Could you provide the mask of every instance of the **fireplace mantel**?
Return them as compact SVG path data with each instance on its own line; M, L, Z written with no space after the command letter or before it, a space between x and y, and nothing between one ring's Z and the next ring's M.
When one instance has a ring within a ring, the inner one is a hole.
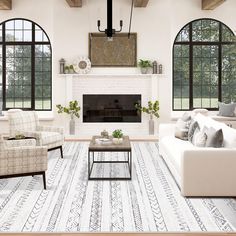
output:
M110 71L106 73L73 74L60 74L61 79L64 81L66 93L65 100L65 104L68 104L68 102L73 100L77 100L82 107L83 101L83 94L140 94L142 97L142 105L146 106L149 100L159 100L159 90L161 89L159 85L159 81L168 78L163 74L146 74L130 73L125 70L123 74L119 73L113 74ZM108 130L110 134L114 129L120 128L127 134L131 136L143 136L148 134L148 122L149 118L146 114L142 114L142 123L83 123L82 117L76 121L76 134L82 137L87 135L91 135L98 134L104 129ZM155 133L157 133L157 123L156 125ZM83 114L82 108L80 113Z
M73 78L75 77L83 79L94 78L125 78L150 78L150 79L154 78L155 79L163 78L167 77L163 74L59 74L60 77L68 78Z

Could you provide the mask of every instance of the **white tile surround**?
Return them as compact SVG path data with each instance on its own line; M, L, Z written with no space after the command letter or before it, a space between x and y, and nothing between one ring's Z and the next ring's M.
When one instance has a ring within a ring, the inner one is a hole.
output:
M83 94L142 94L142 105L146 106L149 100L154 100L159 99L159 80L164 78L166 76L160 74L156 75L124 74L115 75L109 74L99 74L77 75L72 75L68 74L66 75L59 75L65 79L66 97L65 102L67 103L72 100L78 100L81 107L81 117L77 120L76 125L76 136L82 137L86 137L91 135L98 134L104 129L111 133L115 129L119 128L123 130L125 134L136 137L140 136L140 137L148 135L148 116L145 114L142 115L142 123L82 123L82 116L83 112L82 107L83 102L82 99ZM157 123L156 126L157 129Z

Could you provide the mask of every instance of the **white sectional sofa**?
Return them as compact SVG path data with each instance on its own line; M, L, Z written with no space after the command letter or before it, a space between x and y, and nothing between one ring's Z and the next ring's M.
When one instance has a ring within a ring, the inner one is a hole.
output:
M159 150L160 154L163 158L168 166L180 188L182 196L236 196L236 130L229 127L223 123L221 123L198 113L194 118L199 123L201 130L204 126L208 127L212 127L216 129L222 129L224 138L223 148L199 147L194 146L191 142L182 140L175 138L175 124L160 124L159 131Z

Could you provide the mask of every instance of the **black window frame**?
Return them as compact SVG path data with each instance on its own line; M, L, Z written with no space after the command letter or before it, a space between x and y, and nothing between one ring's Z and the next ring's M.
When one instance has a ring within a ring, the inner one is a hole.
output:
M2 24L2 41L0 41L0 46L2 46L2 110L15 109L15 108L6 108L6 54L6 47L9 46L24 45L31 46L31 108L20 108L16 107L16 108L24 110L46 111L52 111L52 47L50 39L48 35L45 31L40 25L33 21L25 18L12 18L7 20L0 23L1 26ZM35 99L36 101L35 92L35 59L36 61L35 53L35 49L37 45L48 45L50 49L50 103L50 109L36 109L35 106ZM31 41L6 41L6 23L10 21L17 21L15 20L29 21L32 25L32 30ZM38 27L46 36L48 40L49 41L35 41L35 34L36 32L35 27Z
M219 74L218 83L218 101L222 102L222 46L225 45L236 45L236 42L227 42L222 40L222 30L223 26L226 28L235 36L234 32L226 25L220 21L213 18L200 18L192 21L183 26L179 32L177 34L174 41L172 49L172 111L189 111L195 109L195 107L193 107L193 47L196 45L202 45L211 46L216 45L219 47L218 64L218 70ZM174 52L175 48L175 45L188 45L189 47L189 109L175 109L174 102L175 100L174 93L175 67L174 69L175 63L175 56ZM193 28L192 26L194 22L198 21L202 21L203 20L209 20L214 21L219 23L219 41L193 41ZM189 41L177 41L178 37L182 34L180 33L187 27L189 27ZM217 108L211 108L203 107L201 108L205 108L209 110L216 111L219 109Z

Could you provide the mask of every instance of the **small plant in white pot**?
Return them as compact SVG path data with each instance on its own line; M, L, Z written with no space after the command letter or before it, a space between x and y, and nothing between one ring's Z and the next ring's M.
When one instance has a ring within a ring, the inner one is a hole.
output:
M60 104L59 104L55 106L59 109L58 110L59 115L60 113L64 113L69 114L71 119L70 120L69 127L69 131L70 135L74 135L75 133L75 122L74 117L80 118L80 113L79 115L80 109L81 109L77 100L73 101L71 101L70 100L69 105L68 107L64 107Z
M138 63L138 65L140 68L142 74L147 74L150 67L152 67L151 61L149 60L144 60L140 59Z
M114 144L121 144L123 141L123 133L121 129L116 129L118 130L114 130L112 134L113 139L112 140Z

